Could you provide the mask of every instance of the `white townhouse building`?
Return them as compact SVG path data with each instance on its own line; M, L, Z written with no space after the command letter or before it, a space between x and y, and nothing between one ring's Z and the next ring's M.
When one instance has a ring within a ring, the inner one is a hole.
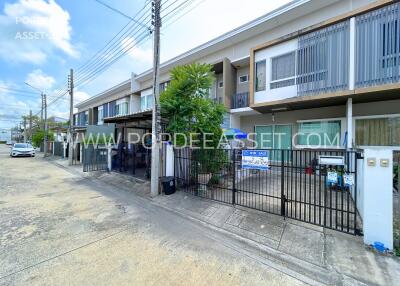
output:
M229 110L224 126L238 128L247 133L270 134L270 140L256 136L262 148L292 149L313 146L323 148L361 148L369 146L383 146L400 150L400 3L388 0L296 0L269 13L161 64L160 76L161 90L167 86L169 79L169 71L176 66L196 62L213 64L216 80L211 92L214 99L224 104ZM138 128L151 130L152 84L152 70L147 70L118 85L76 105L79 111L75 116L75 126L100 125L106 122L116 123L117 129ZM276 140L275 134L280 134L280 140Z

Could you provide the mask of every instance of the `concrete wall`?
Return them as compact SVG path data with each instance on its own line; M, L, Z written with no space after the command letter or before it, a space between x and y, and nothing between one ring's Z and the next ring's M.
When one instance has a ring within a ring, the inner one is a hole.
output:
M236 93L236 70L232 65L229 59L225 58L223 62L223 79L224 83L223 90L223 101L225 106L229 109L231 106L231 96Z
M374 149L366 149L364 152L364 180L363 184L364 188L363 203L364 212L363 219L364 242L369 245L378 242L384 243L385 247L391 250L393 249L393 192L392 181L393 159L393 154L392 150L384 149L380 150ZM382 165L382 160L385 160L389 163L386 165Z
M218 100L222 100L223 103L223 97L224 93L223 91L224 89L219 87L219 83L222 82L223 82L223 74L221 73L216 75L215 89L216 93L216 99ZM225 83L224 84L225 86Z
M276 112L273 117L271 113L245 116L240 116L240 129L246 133L250 133L254 132L254 126L259 125L286 124L292 124L292 132L296 132L297 121L305 120L328 119L336 118L342 120L341 127L342 125L341 143L342 143L346 126L345 122L346 114L346 106L344 105L337 106L298 110L292 111ZM393 100L391 101L384 101L353 104L353 117L362 116L382 115L391 114L400 114L400 100Z
M272 58L292 52L298 49L298 43L297 38L272 47L255 52L255 62L266 60L266 68L265 72L266 82L266 87L264 91L254 92L254 103L259 103L269 101L274 101L288 98L297 97L297 86L295 85L288 86L274 89L270 89L270 83L272 78L271 74L272 68L271 66ZM256 72L254 76L256 78Z
M236 93L240 93L249 92L249 82L244 83L240 83L239 81L239 77L241 76L248 75L248 77L250 72L249 70L249 66L245 66L237 69L236 84Z

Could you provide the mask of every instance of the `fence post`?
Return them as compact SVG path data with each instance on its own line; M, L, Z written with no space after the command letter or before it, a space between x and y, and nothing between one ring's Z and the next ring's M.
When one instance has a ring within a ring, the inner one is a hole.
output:
M112 151L111 144L108 144L107 147L107 169L110 173L111 169L111 162L112 164L111 160L112 158L111 153Z
M66 143L64 142L62 142L63 152L62 158L64 159L66 156Z
M236 194L236 152L235 154L236 149L234 147L233 152L233 180L232 197L232 203L234 206L236 202L235 198Z
M284 194L284 158L284 151L282 148L281 153L281 215L285 217L286 213L285 208L285 204L286 198Z

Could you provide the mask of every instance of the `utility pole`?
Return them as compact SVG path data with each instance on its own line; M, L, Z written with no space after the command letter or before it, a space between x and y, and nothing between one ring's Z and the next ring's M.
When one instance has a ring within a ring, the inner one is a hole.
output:
M160 51L160 38L161 16L160 17L161 0L153 0L152 5L152 23L154 27L153 38L154 36L154 45L153 50L154 54L153 63L153 95L152 126L152 141L151 164L151 196L153 197L159 195L159 175L160 153L160 140L159 136L160 130L159 93L159 73Z
M29 121L29 136L31 144L32 144L32 136L33 138L32 134L33 136L32 131L32 110L30 110Z
M26 122L27 124L26 120L26 116L25 115L23 119L24 119L23 125L24 123L24 130L23 135L24 133L23 138L24 138L23 141L25 143L27 143L27 130L26 125L27 127Z
M47 103L46 94L43 94L44 102L44 157L48 156L47 155L48 134L47 113Z
M70 103L70 107L69 126L69 136L67 136L69 145L68 150L68 161L69 165L72 165L73 161L73 90L74 86L73 79L73 69L70 69L69 82L68 80L69 85Z
M41 94L41 124L43 124L42 127L44 131L44 116L43 118L44 110L44 95L42 91Z

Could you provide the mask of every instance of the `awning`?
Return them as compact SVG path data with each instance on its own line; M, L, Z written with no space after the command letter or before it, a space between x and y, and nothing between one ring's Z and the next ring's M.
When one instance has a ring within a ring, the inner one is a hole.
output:
M152 126L152 110L145 110L147 111L142 111L133 113L126 115L117 116L104 118L104 123L115 123L116 127L129 128L143 129L147 130L151 130Z

